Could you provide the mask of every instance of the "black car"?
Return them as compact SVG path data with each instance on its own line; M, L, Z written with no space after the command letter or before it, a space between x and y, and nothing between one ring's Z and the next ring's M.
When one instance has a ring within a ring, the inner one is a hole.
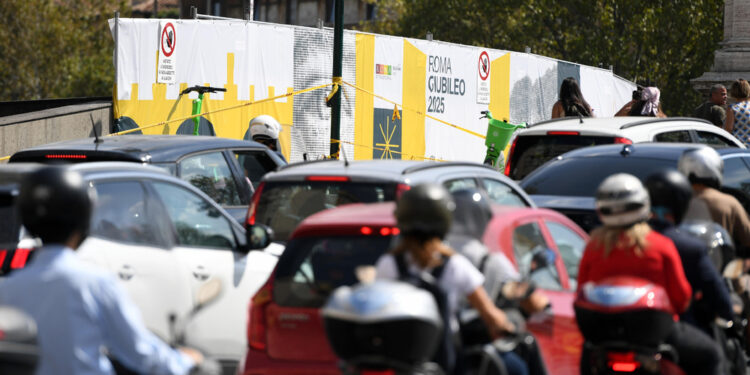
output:
M693 144L675 143L640 143L642 144L607 145L582 148L563 154L548 162L530 174L520 182L521 187L529 194L538 206L558 210L570 218L585 230L589 231L600 224L595 212L595 192L601 182L607 177L616 173L629 173L643 180L656 171L667 168L677 168L677 162L684 151L701 146ZM724 161L724 172L721 190L736 197L750 213L750 150L741 148L723 148L716 150Z
M266 173L286 164L276 153L257 142L208 136L168 135L123 135L101 138L86 138L59 142L38 146L20 151L11 156L9 162L39 162L43 163L64 162L76 163L98 161L127 161L148 164L164 168L172 174L196 186L224 208L239 222L244 222L251 197L255 187Z

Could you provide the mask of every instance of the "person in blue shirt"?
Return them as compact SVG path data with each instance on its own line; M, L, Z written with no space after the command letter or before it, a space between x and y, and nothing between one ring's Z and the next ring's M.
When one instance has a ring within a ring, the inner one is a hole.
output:
M708 256L706 245L698 239L686 233L680 232L676 225L680 224L686 212L692 196L692 188L686 177L676 170L669 169L652 174L646 178L645 185L650 195L652 216L649 223L652 228L673 241L681 258L686 277L693 290L694 302L685 313L681 314L681 319L698 327L710 334L709 325L717 316L729 321L733 321L734 315L728 290L721 277Z
M77 172L62 167L48 166L31 173L21 184L18 205L21 221L28 232L42 240L44 246L36 250L27 267L16 271L0 283L0 304L15 307L30 315L37 323L40 358L36 374L113 374L114 370L107 354L132 372L152 374L185 374L202 361L202 355L191 348L174 349L160 340L144 326L139 311L113 277L107 273L81 261L74 252L87 236L95 193Z

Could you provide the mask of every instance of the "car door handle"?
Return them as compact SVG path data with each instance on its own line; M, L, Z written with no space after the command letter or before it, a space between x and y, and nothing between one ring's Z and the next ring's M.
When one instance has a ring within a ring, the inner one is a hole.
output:
M127 264L123 264L125 265L122 265L118 272L118 275L122 280L127 281L131 279L134 275L134 271L132 267Z
M195 278L200 281L204 281L208 279L210 275L210 273L206 270L204 266L199 265L194 268L192 273L194 277Z

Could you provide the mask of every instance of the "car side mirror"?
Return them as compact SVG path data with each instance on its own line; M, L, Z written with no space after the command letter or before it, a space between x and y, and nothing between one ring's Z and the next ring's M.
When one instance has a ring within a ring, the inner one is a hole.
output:
M261 224L255 224L250 226L246 228L247 244L247 251L256 250L261 250L266 248L273 240L273 230L269 227L265 225Z

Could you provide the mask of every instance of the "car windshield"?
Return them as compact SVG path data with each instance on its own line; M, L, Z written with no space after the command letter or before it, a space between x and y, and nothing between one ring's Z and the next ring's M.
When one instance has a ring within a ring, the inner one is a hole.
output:
M525 179L520 184L528 194L539 195L549 195L594 197L597 188L606 177L616 173L629 173L643 180L649 175L659 170L667 168L676 168L676 161L672 160L626 157L599 157L592 157L565 159L557 161L540 169Z
M274 280L273 297L275 302L280 306L317 308L323 305L332 291L339 286L355 284L358 280L356 276L356 267L361 266L372 266L382 254L386 252L391 244L392 236L374 236L367 236L325 237L301 238L290 241L278 263Z
M264 187L255 213L256 217L256 223L265 224L273 229L275 241L286 241L299 223L307 217L317 212L349 203L371 203L395 200L395 184L379 183L361 183L318 181L307 181L303 182L268 182Z
M537 136L519 136L516 141L514 151L511 157L509 177L515 180L520 180L537 168L546 162L569 151L583 147L614 143L614 137L600 136L556 135L541 135Z

